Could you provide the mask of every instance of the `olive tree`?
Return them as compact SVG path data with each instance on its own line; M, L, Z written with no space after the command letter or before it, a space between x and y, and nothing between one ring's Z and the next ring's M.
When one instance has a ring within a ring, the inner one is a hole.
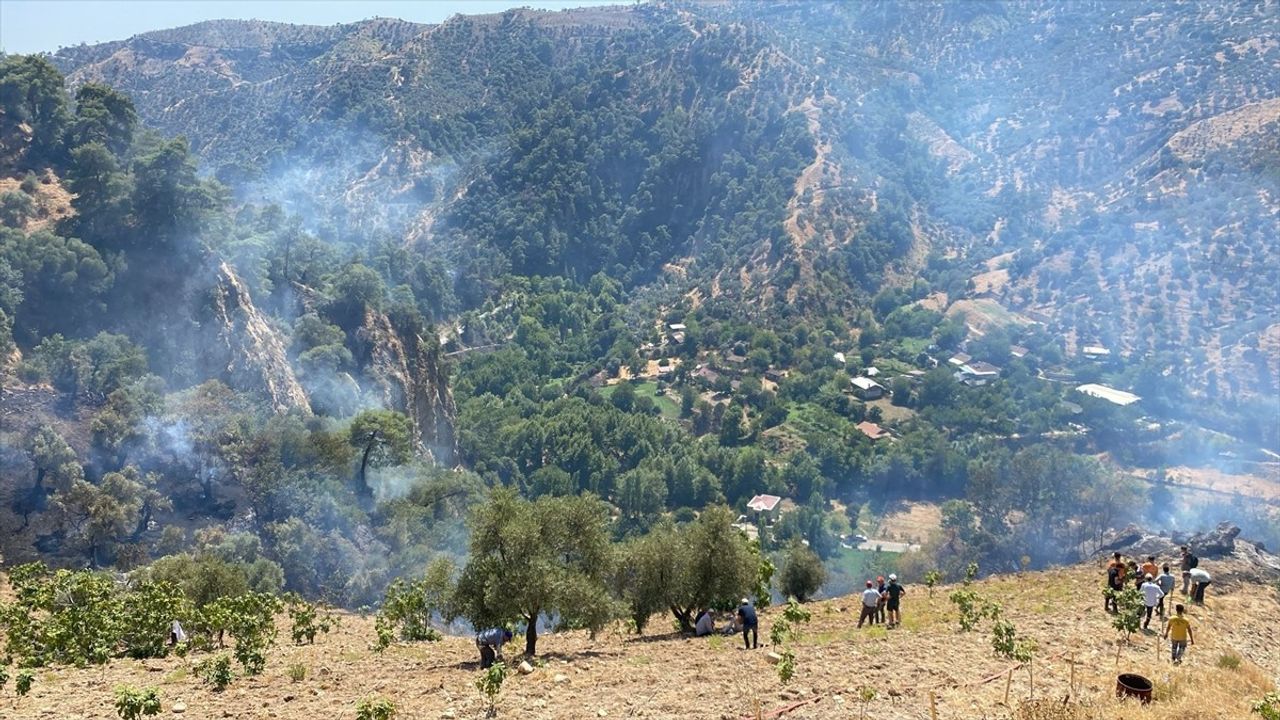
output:
M469 557L458 581L451 614L464 617L478 628L525 622L525 654L535 655L539 617L555 615L563 626L599 630L613 615L613 605L606 586L611 560L611 547L607 531L608 513L605 505L593 496L545 497L530 502L508 489L500 489L472 513Z
M759 586L761 566L759 554L745 534L733 525L735 516L726 506L708 507L691 523L681 526L660 523L649 534L631 542L623 550L616 577L620 593L625 599L638 629L642 629L652 614L667 608L685 632L692 630L698 609L734 606L738 597L755 594Z

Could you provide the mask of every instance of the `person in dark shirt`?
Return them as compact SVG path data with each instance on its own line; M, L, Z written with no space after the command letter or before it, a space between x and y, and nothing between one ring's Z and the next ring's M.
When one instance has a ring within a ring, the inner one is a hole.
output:
M889 582L885 590L885 596L887 597L886 606L888 617L888 623L887 627L892 628L899 626L901 622L900 609L900 605L901 597L905 594L905 590L901 584L899 584L896 574L889 574Z
M742 628L745 649L758 648L758 621L755 609L751 605L747 598L743 598L736 614L739 622Z
M513 632L504 628L493 628L478 633L476 637L476 644L481 654L481 668L486 669L494 664L497 659L501 657L501 647L513 637Z
M884 576L877 576L876 587L881 597L876 612L873 624L886 624L886 613L887 597L886 593L887 587Z

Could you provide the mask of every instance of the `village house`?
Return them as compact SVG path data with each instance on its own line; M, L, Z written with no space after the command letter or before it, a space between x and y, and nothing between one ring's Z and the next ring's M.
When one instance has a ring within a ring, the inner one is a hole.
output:
M1138 395L1125 391L1120 390L1104 385L1091 383L1078 386L1076 390L1086 395L1105 400L1119 406L1126 406L1135 403L1141 399Z
M871 378L858 376L858 377L851 378L850 382L854 395L863 400L871 400L878 399L884 396L884 387Z
M956 376L959 381L967 385L974 387L986 385L999 377L1001 371L999 367L983 361L973 361L963 364Z
M1110 350L1104 346L1098 345L1086 345L1081 348L1081 352L1086 358L1094 360L1104 360L1109 358L1111 354Z
M747 504L748 509L755 511L757 517L763 517L767 523L772 524L778 517L779 513L778 511L782 498L778 496L765 494L761 494L753 497Z
M1027 348L1017 345L1010 345L1010 353L1012 357L1019 359L1023 358L1030 352Z
M789 374L788 370L770 369L764 373L764 379L776 384L782 382Z
M963 366L971 361L972 357L965 353L957 353L948 360L949 364L958 368Z
M873 442L891 437L890 433L879 425L869 421L861 421L855 427Z

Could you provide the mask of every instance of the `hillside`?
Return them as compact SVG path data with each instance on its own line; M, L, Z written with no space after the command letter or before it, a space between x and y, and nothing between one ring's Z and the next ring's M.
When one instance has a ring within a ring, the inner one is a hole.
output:
M1276 87L1267 81L1280 54L1270 2L1213 7L1168 3L1010 5L935 2L906 15L878 3L663 3L555 13L521 11L452 19L435 27L383 20L326 28L245 22L214 22L61 52L54 57L73 83L105 82L131 93L148 123L189 137L204 166L254 200L270 199L339 234L389 232L462 274L461 308L481 303L492 285L490 259L516 272L584 277L602 269L662 304L717 300L731 311L766 318L855 312L861 297L924 277L958 303L973 294L1038 316L1071 357L1094 342L1173 368L1194 394L1242 401L1280 392L1280 366L1259 349L1278 323L1274 244L1262 240L1277 233ZM1008 284L984 291L978 278L988 259L1007 253Z
M1002 604L1007 618L1039 647L1030 671L993 656L988 629L960 634L948 595L956 586L909 587L901 629L854 629L857 598L845 597L810 604L813 618L796 644L797 674L789 684L781 684L764 648L750 653L739 648L740 638L685 638L656 629L640 638L609 628L593 640L581 631L547 635L533 674L509 676L498 704L498 717L569 718L630 717L751 718L756 700L765 716L803 719L860 717L860 688L875 688L878 696L866 705L867 716L924 720L934 695L938 718L1090 718L1238 720L1247 716L1250 703L1280 682L1280 657L1274 620L1280 613L1278 589L1234 574L1250 567L1241 559L1216 562L1211 567L1223 583L1212 586L1206 607L1189 610L1197 641L1180 668L1169 664L1167 644L1144 632L1117 648L1117 634L1100 608L1099 570L1093 565L983 579L973 586L979 593ZM447 637L439 643L397 645L379 655L368 649L374 635L371 618L343 613L339 628L308 646L279 645L271 651L264 676L238 679L220 696L201 686L189 668L197 658L115 662L103 669L62 668L40 671L30 697L4 700L11 718L111 718L109 689L119 683L158 686L167 713L175 702L185 703L185 718L272 717L284 719L352 717L357 700L375 695L392 699L404 718L470 718L483 716L483 702L472 686L477 674L476 651L469 637ZM1114 702L1116 671L1141 673L1156 682L1156 702L1146 707ZM292 662L306 665L307 679L294 683L285 673ZM763 640L779 611L773 607L762 614ZM1040 710L1028 709L1033 683ZM1074 715L1059 708L1070 695ZM1009 706L1003 704L1010 669Z

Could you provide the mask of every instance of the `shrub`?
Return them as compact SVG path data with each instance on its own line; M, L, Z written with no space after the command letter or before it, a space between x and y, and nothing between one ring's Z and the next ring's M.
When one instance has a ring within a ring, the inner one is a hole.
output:
M33 672L29 670L20 670L17 674L15 680L15 690L19 696L24 696L28 694L34 682L35 677Z
M366 698L358 702L356 708L356 720L391 720L396 717L397 711L393 702L385 698L370 699Z
M938 569L928 571L924 575L924 581L928 589L930 598L933 597L935 586L942 580L942 574Z
M859 688L858 696L861 703L860 710L860 720L865 720L866 714L866 706L877 697L878 693L875 689L869 686L863 686Z
M294 644L302 644L304 640L308 644L313 644L315 636L319 633L327 633L331 631L335 620L332 614L326 610L321 610L316 604L308 602L295 593L289 593L285 598L288 613L292 621L291 636Z
M790 648L786 648L781 654L782 659L777 663L777 670L780 680L783 684L787 684L794 677L795 671L795 657L793 652Z
M790 544L785 555L780 580L780 589L784 595L793 597L802 602L808 601L825 582L827 574L821 560L814 551L796 540Z
M486 712L487 717L494 717L496 713L496 702L506 677L506 668L504 663L499 662L492 665L487 669L475 680L475 687L489 704Z
M1280 720L1280 693L1276 692L1272 692L1264 696L1255 703L1252 707L1252 712L1259 715L1265 720Z
M305 664L298 662L296 662L289 665L287 670L288 676L292 682L296 683L305 680L307 673L307 668Z
M115 687L115 706L118 716L123 720L137 720L145 716L157 715L161 709L161 703L158 692L154 687L140 689L130 686L123 685Z
M1220 668L1230 670L1238 670L1242 661L1240 656L1234 653L1224 653L1217 658L1216 665Z
M397 579L387 588L381 607L375 619L375 631L377 635L376 650L384 649L396 640L409 641L439 641L442 635L432 626L433 617L448 614L451 595L453 564L445 560L438 560L429 566L424 577L414 581Z
M1123 633L1126 641L1141 627L1141 615L1144 603L1142 595L1138 589L1131 586L1119 592L1113 590L1109 588L1104 592L1116 602L1117 611L1112 619L1112 626Z
M949 597L950 601L955 604L959 613L959 622L962 632L974 631L983 619L995 619L1000 613L999 605L991 602L982 597L970 587L967 580L963 588L953 591Z
M992 646L995 653L998 657L1023 662L1031 660L1035 647L1034 641L1026 638L1018 638L1014 625L1005 618L996 618L993 623L992 630Z
M196 666L196 673L204 683L212 686L215 692L221 692L231 683L234 677L231 666L231 660L224 652L203 661Z

